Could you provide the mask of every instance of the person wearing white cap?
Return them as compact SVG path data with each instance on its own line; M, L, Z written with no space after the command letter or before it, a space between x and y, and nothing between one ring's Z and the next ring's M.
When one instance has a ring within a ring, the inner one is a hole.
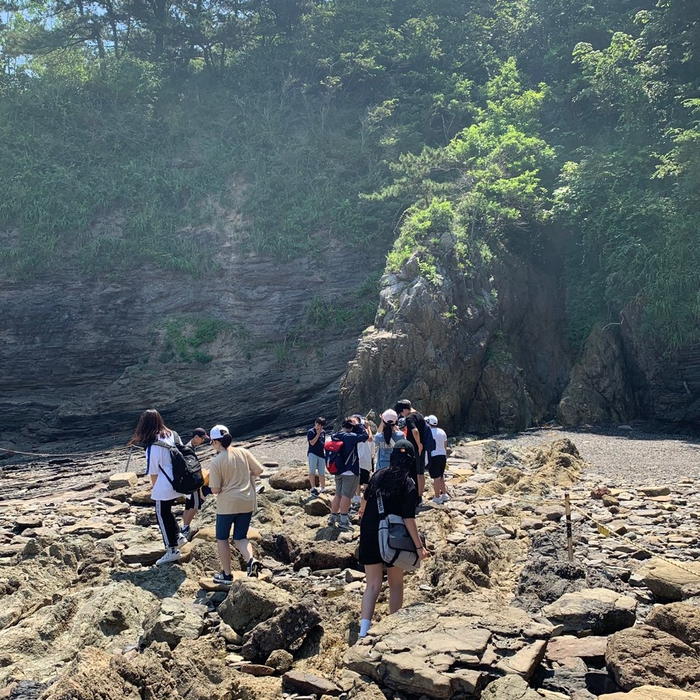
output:
M231 446L232 438L226 426L219 424L212 428L209 434L217 454L210 463L209 486L217 499L216 535L217 545L222 571L214 576L214 583L230 584L233 580L231 569L231 552L229 538L233 526L233 541L246 562L248 576L257 577L262 567L261 563L254 558L252 547L247 537L248 530L256 503L256 493L254 479L262 474L264 468L247 449Z
M376 455L375 472L389 466L390 456L395 443L399 440L406 439L403 433L398 426L398 415L394 410L388 409L382 414L375 438Z
M429 474L433 480L434 494L432 501L437 504L443 504L450 499L446 491L444 476L446 466L447 452L446 454L447 436L444 430L438 427L438 418L434 415L429 415L425 419L431 429L435 443L435 447L431 454L431 459L429 465Z

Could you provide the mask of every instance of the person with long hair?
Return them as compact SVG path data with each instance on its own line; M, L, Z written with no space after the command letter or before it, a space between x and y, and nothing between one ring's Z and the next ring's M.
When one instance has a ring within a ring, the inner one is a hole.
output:
M401 516L416 547L419 558L423 560L427 555L417 529L415 518L418 496L415 482L410 476L411 470L415 468L415 454L412 444L406 440L398 440L392 449L389 466L375 473L365 492L359 513L361 517L360 526L359 560L364 566L366 577L366 586L362 599L359 637L367 636L383 580L383 570L386 565L389 588L389 611L391 615L403 606L403 570L386 563L382 560L379 547L379 526L381 518L376 497L381 493L385 515L392 514Z
M231 570L231 551L229 538L233 526L233 541L246 563L248 577L257 577L262 569L262 564L254 558L252 547L247 537L250 524L256 505L256 493L254 479L262 474L264 468L247 449L232 446L232 438L225 426L220 424L213 427L209 434L217 454L210 463L209 478L209 486L216 497L217 512L216 519L216 540L222 571L214 576L214 583L229 584L234 580Z
M376 458L375 471L379 471L389 466L390 458L391 453L396 442L405 438L404 433L397 427L398 417L395 411L388 409L381 415L381 419L374 438L376 450Z
M169 447L174 447L179 437L175 432L166 426L160 413L154 409L148 409L142 413L129 445L139 445L145 448L146 458L146 474L150 476L152 486L151 497L155 502L157 520L165 545L165 554L155 562L157 566L178 561L182 558L179 547L187 541L180 531L175 517L172 512L172 508L183 495L174 490L172 483L173 471Z

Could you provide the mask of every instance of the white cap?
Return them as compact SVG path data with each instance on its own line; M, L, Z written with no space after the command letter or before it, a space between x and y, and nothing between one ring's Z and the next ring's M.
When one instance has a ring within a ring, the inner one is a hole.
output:
M225 425L217 424L209 431L209 435L212 440L216 440L221 438L225 434L229 433L228 429Z
M392 409L388 409L380 416L385 423L392 422L396 423L398 419L397 412Z
M437 426L438 424L438 420L436 416L434 415L430 415L425 418L425 419L428 424L432 426Z

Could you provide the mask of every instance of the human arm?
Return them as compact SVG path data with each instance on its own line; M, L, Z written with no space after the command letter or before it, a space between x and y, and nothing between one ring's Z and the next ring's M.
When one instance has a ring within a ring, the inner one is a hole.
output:
M406 424L407 430L409 430L414 440L418 450L418 454L421 454L423 450L422 440L422 436L416 424L416 420L412 415L406 416Z
M248 450L244 450L245 456L248 466L250 472L253 477L258 477L263 473L264 469L262 465L258 461Z
M219 460L218 455L211 460L209 467L209 487L214 495L221 493L221 476L219 470Z
M316 427L315 429L309 430L307 434L307 439L310 445L312 446L316 444L320 438L322 433L322 428ZM312 436L312 430L314 434Z
M423 543L418 532L416 522L414 518L404 518L404 523L412 539L417 551L420 560L424 559L428 556L428 552L424 549Z

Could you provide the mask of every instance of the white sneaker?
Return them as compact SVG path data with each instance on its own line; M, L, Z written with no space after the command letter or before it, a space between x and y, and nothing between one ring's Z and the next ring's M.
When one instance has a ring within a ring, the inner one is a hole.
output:
M183 546L188 542L186 535L181 532L181 533L178 534L177 541L177 545L178 547Z
M434 497L431 499L434 504L443 504L444 502L441 496L436 496L438 497Z
M156 565L159 566L167 563L171 563L176 562L180 560L182 556L180 550L176 548L172 548L167 550L161 558L156 561Z
M450 500L450 496L446 493L444 493L440 496L441 502L443 504Z

